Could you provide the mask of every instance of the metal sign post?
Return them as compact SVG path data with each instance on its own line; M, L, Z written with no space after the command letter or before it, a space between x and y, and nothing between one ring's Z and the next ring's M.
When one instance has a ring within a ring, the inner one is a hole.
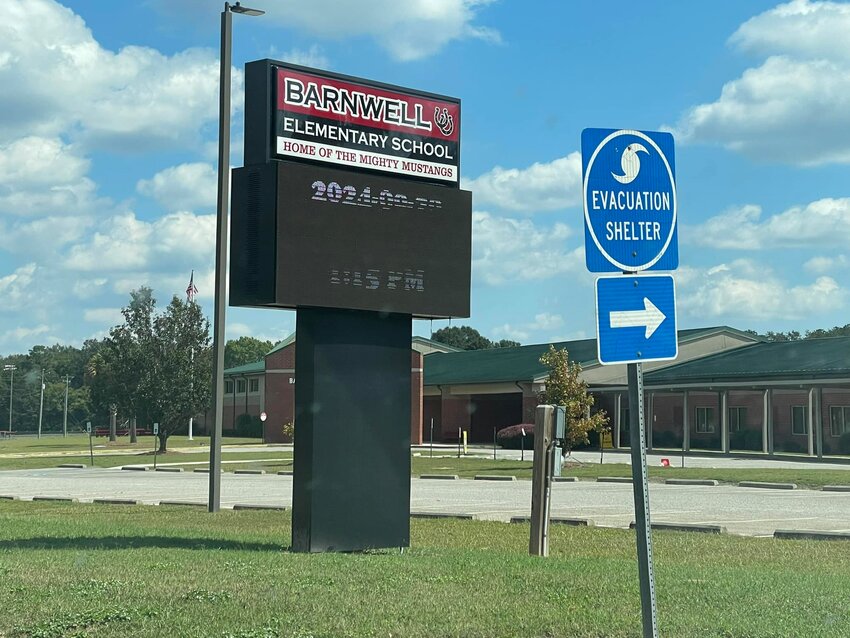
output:
M651 528L649 503L644 412L642 363L628 364L629 405L634 407L630 413L631 460L635 508L635 523L641 603L643 634L644 638L658 638L657 613L652 555Z
M159 430L159 426L158 422L153 424L154 448L154 470L156 470L157 464L157 456L158 448L157 441Z
M92 427L90 421L86 423L86 430L88 434L89 438L90 450L90 463L92 467L94 466L93 457L92 434Z
M642 370L642 362L676 359L678 352L674 280L670 275L647 275L646 270L675 270L678 266L677 195L673 136L668 133L638 131L630 129L584 129L581 140L586 264L589 271L602 273L617 272L626 276L598 278L596 284L598 361L604 365L628 363L630 430L637 547L644 638L656 638L658 634L651 543L651 527L648 494ZM603 448L600 444L600 463L603 459Z

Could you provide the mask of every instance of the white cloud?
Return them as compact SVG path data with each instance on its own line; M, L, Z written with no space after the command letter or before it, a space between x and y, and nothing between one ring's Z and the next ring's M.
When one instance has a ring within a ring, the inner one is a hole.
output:
M305 50L295 48L288 51L280 51L276 47L272 46L268 57L278 60L304 66L327 69L330 65L329 59L325 56L317 45L312 45L309 49Z
M579 205L582 200L581 158L579 152L573 152L567 156L548 163L536 163L524 169L497 167L475 179L464 179L463 188L473 191L473 199L476 206L494 206L507 210L527 212L531 211L554 210Z
M19 327L6 331L0 339L3 342L18 341L46 334L52 329L49 326L42 324L32 327Z
M515 326L511 324L504 324L493 329L493 333L496 337L503 338L507 338L521 342L528 342L531 338L533 333L544 331L550 331L563 326L563 318L559 315L544 312L536 315L534 321L532 322Z
M81 18L52 0L7 0L4 4L5 19L0 23L0 85L14 89L0 92L0 110L4 115L0 124L0 140L17 137L21 130L47 137L70 131L86 144L129 152L165 147L176 147L198 142L200 128L216 118L219 68L216 53L211 50L189 50L166 56L151 48L128 46L115 53L100 46ZM242 73L235 69L233 80L234 104L241 105Z
M91 217L63 217L49 216L25 222L18 222L10 224L0 223L0 248L10 253L26 255L30 257L49 258L59 249L82 238L87 229L92 225L93 221Z
M84 320L88 322L107 324L111 326L119 324L123 322L123 316L120 308L89 308L84 311L83 316Z
M15 271L8 275L0 277L0 298L4 301L0 306L0 311L18 310L25 307L36 295L33 287L33 283L37 268L36 263L30 263L16 269Z
M96 203L94 198L95 184L86 176L90 163L88 159L80 156L75 148L56 137L49 138L30 136L0 145L0 212L18 215L31 215L47 213L62 214L85 211L89 212Z
M267 7L268 19L287 26L299 27L317 36L333 39L364 36L372 37L395 58L403 61L420 59L436 53L452 41L467 38L476 38L497 42L499 38L497 31L473 24L478 9L493 0L408 0L402 3L395 0L362 0L358 2L337 2L333 0L315 0L311 2L292 2L271 4Z
M844 58L850 61L850 43L846 36L850 26L850 4L834 2L811 2L807 0L795 0L766 11L742 24L730 39L731 43L745 50L766 55L779 52L791 53L804 57L837 59Z
M137 191L142 194L154 198L166 210L172 211L214 207L217 199L217 175L213 166L207 163L185 163L162 170L149 180L140 180L137 184Z
M473 212L473 277L493 286L511 281L536 280L549 278L568 271L583 271L583 248L569 250L565 242L572 234L566 225L557 223L548 228L537 227L528 219L519 220L494 216L486 212Z
M687 242L719 248L756 250L765 248L843 245L850 240L850 198L824 198L802 206L795 206L762 221L762 208L756 205L747 205L729 210L697 226L683 228L683 237Z
M780 280L768 268L748 260L737 260L707 270L692 278L687 287L680 282L680 289L684 289L684 294L680 294L678 303L680 311L704 321L708 318L738 319L781 320L798 320L818 314L837 310L845 306L847 294L832 277L821 276L807 285L788 285Z
M748 69L738 78L725 84L717 101L695 106L684 114L678 125L680 139L716 143L754 158L800 165L814 165L832 162L850 163L850 45L845 35L850 27L850 5L831 2L815 2L796 0L755 16L742 25L730 39L730 43L744 50L769 56L760 66Z
M96 278L78 279L72 286L72 291L73 295L80 299L88 299L101 293L107 281L107 279L103 277L94 277Z
M824 256L814 257L810 259L803 264L804 269L815 274L822 274L836 271L837 270L845 270L848 264L848 259L843 253L834 257L828 257Z
M131 212L113 217L101 225L102 231L97 232L87 242L71 247L65 265L72 270L98 272L142 271L150 268L160 272L176 267L188 270L196 266L206 266L214 259L215 215L196 215L184 212L170 214L151 222L140 220Z

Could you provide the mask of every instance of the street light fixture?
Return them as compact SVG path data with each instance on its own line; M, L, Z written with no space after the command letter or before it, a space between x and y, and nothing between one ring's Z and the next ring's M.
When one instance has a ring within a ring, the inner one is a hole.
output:
M220 510L220 494L221 449L224 385L223 381L225 325L226 268L228 232L230 131L232 12L250 16L261 16L265 11L244 7L238 2L232 5L225 1L221 17L219 132L215 285L213 344L213 427L210 444L210 476L208 510L213 513Z
M14 371L17 369L15 365L11 364L5 364L3 370L11 372L10 382L9 417L9 431L11 435L12 429L12 407L13 391Z

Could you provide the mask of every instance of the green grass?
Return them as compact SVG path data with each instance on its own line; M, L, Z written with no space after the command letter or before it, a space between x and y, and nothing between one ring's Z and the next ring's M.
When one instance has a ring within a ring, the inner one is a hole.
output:
M811 468L799 469L771 468L713 468L649 467L650 481L662 481L667 478L714 479L724 483L735 483L743 481L791 482L806 488L819 488L825 485L850 485L850 470L823 469L812 463ZM433 459L425 452L412 457L412 475L417 476L424 474L453 474L467 479L479 474L502 475L514 475L521 479L531 479L532 467L531 461L466 457L458 458L446 450L440 450ZM55 442L47 441L26 452L35 456L23 458L2 457L4 449L0 443L0 470L33 469L58 466L63 463L90 463L87 446L83 451L77 447L53 449ZM263 469L270 473L292 469L292 452L270 452L261 447L249 452L226 452L227 445L244 443L253 439L225 439L225 447L221 458L225 461L245 461L224 469ZM190 443L183 437L170 437L169 442L170 453L158 456L158 463L184 463L185 470L207 468L208 452L207 439L198 439ZM147 441L141 441L135 449L136 455L110 455L107 451L128 449L111 445L95 450L95 466L100 467L112 467L124 465L153 463L153 442L150 436ZM601 476L631 476L631 467L626 464L608 464L587 463L563 468L563 475L592 481ZM680 460L673 458L674 466Z
M626 638L641 635L633 532L554 526L549 559L527 557L529 526L485 522L412 521L410 552L384 551L348 554L303 555L289 553L289 514L266 512L222 512L215 515L179 508L48 504L0 502L0 582L4 591L0 614L0 635L19 638L206 636L225 638L386 636L423 637L531 637ZM842 638L850 634L850 610L841 602L850 585L850 544L662 533L653 534L661 636L672 638L770 638L808 636Z
M45 435L40 439L33 436L14 436L9 439L0 439L0 454L28 454L53 453L57 454L65 452L82 451L89 452L89 437L84 433L76 433L63 437L59 435ZM93 437L92 441L94 446L106 446L110 449L121 450L149 450L153 448L153 436L139 436L137 444L131 444L128 436L118 437L117 442L109 442L108 437ZM208 447L210 439L205 436L195 436L193 441L189 441L187 436L173 435L168 438L168 448L187 448ZM224 445L262 444L262 440L255 438L233 437L226 437L222 439Z
M33 437L24 437L0 440L0 470L31 469L54 467L66 463L83 463L90 466L89 439L85 434L74 434L67 437L55 436L46 436L41 439ZM154 436L139 437L136 444L129 444L129 437L121 437L115 442L109 442L107 437L96 437L92 439L95 467L111 467L129 464L153 462ZM171 436L168 440L168 447L171 453L197 451L198 457L186 457L186 460L202 461L209 451L209 437L196 437L190 442L186 436ZM223 439L223 449L233 445L254 445L262 443L259 439L228 437ZM176 453L158 456L164 462L171 462Z

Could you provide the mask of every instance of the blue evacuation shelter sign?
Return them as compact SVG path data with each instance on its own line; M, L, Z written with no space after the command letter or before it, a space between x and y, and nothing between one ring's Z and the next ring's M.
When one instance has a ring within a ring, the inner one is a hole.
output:
M645 132L628 129L584 129L581 136L586 263L589 272L638 272L648 270L674 270L678 267L677 198L675 179L674 143L671 133Z
M603 364L633 363L675 359L678 351L674 281L672 275L652 274L599 277L596 282L596 293L598 360Z

